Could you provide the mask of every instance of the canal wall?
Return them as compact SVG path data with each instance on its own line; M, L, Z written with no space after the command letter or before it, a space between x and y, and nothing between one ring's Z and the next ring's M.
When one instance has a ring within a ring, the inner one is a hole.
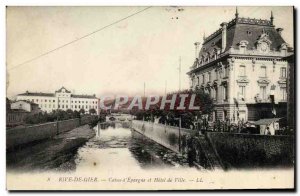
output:
M56 135L50 139L44 140L33 145L26 145L21 148L17 148L13 151L7 151L6 156L6 161L7 171L19 172L30 172L34 170L41 170L54 169L57 171L71 171L76 168L74 155L76 154L78 149L82 146L91 138L95 136L95 131L88 125L84 125L63 133Z
M179 133L180 131L180 136L183 138L188 135L195 134L196 134L196 131L188 129L181 128L179 131L179 127L167 126L162 124L158 124L150 122L134 120L132 122L132 128L136 131L151 139L156 142L165 147L172 150L173 151L178 153L182 150L181 149L183 146L179 144Z
M273 136L265 135L241 134L232 133L216 132L206 132L206 138L210 143L215 152L220 158L225 168L245 168L268 167L275 167L277 166L282 167L287 166L289 167L293 165L294 155L294 138L291 136L285 136L277 135Z
M288 167L293 166L294 154L294 138L291 136L282 136L278 135L272 136L264 135L242 134L218 132L207 132L203 135L199 135L196 131L187 129L181 129L180 140L179 137L179 128L150 122L136 121L135 119L132 123L132 128L136 131L171 150L175 152L180 153L188 158L194 165L198 165L205 168L212 169L253 168L282 167Z
M202 134L197 136L197 131L195 130L181 128L179 132L179 127L167 126L162 124L158 124L150 122L141 121L133 120L132 123L132 128L136 131L156 142L161 145L177 153L180 153L188 159L189 164L198 166L201 168L214 169L223 168L221 163L218 158L215 154L215 151L211 148L210 144Z
M58 134L69 131L79 126L90 123L91 122L97 118L97 116L85 116L80 119L79 118L55 122L46 123L20 128L16 128L8 129L6 132L6 149L10 149L14 147L41 140L53 137Z

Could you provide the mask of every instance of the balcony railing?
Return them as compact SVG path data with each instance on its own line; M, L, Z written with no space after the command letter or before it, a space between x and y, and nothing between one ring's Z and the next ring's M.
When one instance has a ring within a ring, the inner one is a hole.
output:
M263 97L263 99L261 96L258 96L254 97L255 102L258 103L269 103L270 101L267 97Z
M286 50L279 51L273 50L272 50L265 52L255 49L257 48L250 50L246 49L244 50L232 48L230 48L227 52L219 54L218 54L213 58L208 58L208 59L196 62L189 68L192 70L193 70L200 67L205 65L218 59L223 56L227 55L228 54L233 54L255 56L260 56L279 57L285 57L290 55L294 53L293 52Z
M255 55L272 56L279 56L284 57L289 55L293 53L292 52L284 51L277 51L271 50L267 52L263 52L255 49L251 50L243 50L231 48L230 47L229 54L236 54L251 55Z

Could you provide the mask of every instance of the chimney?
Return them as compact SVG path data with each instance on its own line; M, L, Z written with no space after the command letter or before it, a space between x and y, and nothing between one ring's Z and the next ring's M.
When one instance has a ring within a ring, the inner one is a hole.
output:
M281 36L281 34L283 30L283 28L277 28L276 30Z
M273 13L271 10L271 15L270 20L272 26L274 22L274 18Z
M199 57L198 56L198 51L200 43L201 42L196 42L194 43L195 47L195 58Z
M222 24L221 22L222 34L222 47L221 52L224 52L226 47L226 43L227 31L227 24L228 23L224 22Z

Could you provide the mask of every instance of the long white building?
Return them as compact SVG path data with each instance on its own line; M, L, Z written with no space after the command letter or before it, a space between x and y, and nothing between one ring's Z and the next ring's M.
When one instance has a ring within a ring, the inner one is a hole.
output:
M53 93L44 93L30 92L26 91L25 93L19 94L17 96L17 100L24 100L32 102L38 104L38 105L42 111L45 111L49 113L56 109L66 110L70 109L74 111L79 111L80 109L84 109L86 113L89 113L90 108L91 109L95 109L97 114L99 114L99 100L94 93L94 95L79 95L73 94L68 90L64 87L63 87Z

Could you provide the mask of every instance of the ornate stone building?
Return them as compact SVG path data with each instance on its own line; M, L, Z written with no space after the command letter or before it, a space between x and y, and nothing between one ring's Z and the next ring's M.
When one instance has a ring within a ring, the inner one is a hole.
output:
M211 121L220 120L229 120L234 123L239 120L250 121L277 116L286 116L287 86L287 60L283 58L290 55L294 52L283 39L281 35L283 28L275 28L274 23L274 18L272 12L270 20L246 18L239 17L238 11L236 11L235 18L228 23L223 22L218 30L203 40L202 47L191 69L188 73L190 80L190 87L193 89L201 89L212 97L215 102L215 110L210 117Z

